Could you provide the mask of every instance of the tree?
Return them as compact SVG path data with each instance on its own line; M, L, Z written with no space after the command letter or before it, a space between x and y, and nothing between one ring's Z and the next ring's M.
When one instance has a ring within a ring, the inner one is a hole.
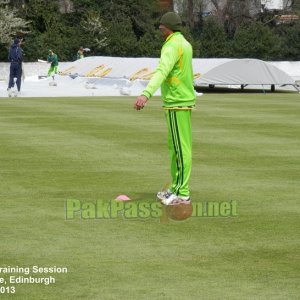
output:
M23 15L28 19L31 20L30 27L31 32L27 35L24 50L26 60L35 61L39 58L46 58L49 49L53 50L58 56L60 60L72 60L76 55L79 46L77 40L78 32L83 31L78 29L80 25L78 21L75 21L72 13L63 14L59 12L59 1L35 0L27 0L22 10Z
M160 32L153 30L152 32L148 32L143 35L139 40L137 45L138 51L137 55L141 56L152 57L159 57L160 55L160 51L163 41Z
M195 57L252 57L264 59L280 59L299 60L299 34L300 30L299 20L289 24L276 24L274 17L274 12L260 12L261 0L168 0L164 1L152 0L52 0L0 0L0 59L7 61L7 47L14 35L30 31L26 36L26 42L23 46L26 61L34 61L38 58L45 58L50 48L58 54L60 61L75 59L78 48L82 46L91 48L90 55L133 56L158 56L163 42L157 29L160 17L165 12L160 9L159 3L173 5L187 26L183 26L183 33L193 46ZM293 11L289 14L296 14L300 9L300 0L289 0ZM208 17L202 12L213 11L214 16Z
M237 30L234 37L232 48L232 55L239 58L256 58L266 60L273 60L277 58L280 54L282 43L279 37L269 28L260 23L254 22L253 23L244 25Z
M281 51L280 59L295 60L300 60L300 20L297 21L289 24L284 24L277 26L276 31L280 36L282 40L282 46L283 44Z
M17 35L28 33L28 30L26 30L30 21L26 21L23 19L17 16L17 10L8 6L10 2L10 0L0 0L0 44L5 44L3 45L8 46L11 42L12 37L16 36Z
M99 1L91 0L72 0L72 4L74 9L77 13L82 13L86 11L87 10L100 10L102 6L104 1L98 0Z
M291 6L294 11L298 11L299 13L300 9L300 0L291 0Z
M188 23L190 28L192 29L194 26L194 0L187 0L187 5L188 19Z
M208 58L211 57L225 57L228 55L227 48L227 38L224 29L215 18L211 17L205 19L203 26L203 30L200 36L200 56Z
M150 0L146 1L142 0L130 0L126 1L122 0L115 0L111 2L105 1L104 2L101 10L103 17L106 21L105 25L107 26L109 34L109 41L108 46L103 49L105 54L111 55L128 56L144 56L150 53L153 55L157 52L154 48L158 44L157 39L157 35L155 32L155 26L159 17L159 8L157 0ZM148 43L149 47L145 47Z
M108 23L109 41L108 46L104 48L102 54L113 56L122 56L120 57L129 56L137 56L138 51L137 46L137 39L132 29L132 25L131 20L129 18L122 20Z
M158 1L156 0L150 0L146 1L142 0L126 0L128 1L120 0L115 0L113 1L104 1L103 5L101 9L102 14L105 19L110 22L122 22L128 19L131 23L131 29L134 33L137 39L141 37L147 32L153 30L159 10Z
M85 35L85 42L96 51L99 50L108 45L109 42L107 36L107 28L103 25L103 21L101 16L99 12L95 11L87 11L89 12L85 13L80 23Z
M73 12L74 6L72 1L70 0L59 0L59 11L62 13L69 13Z
M197 20L197 16L199 16L199 11L200 13L203 11L203 7L205 4L205 0L175 0L174 3L175 8L182 17L186 22L186 23L191 30L193 30L194 26L197 24L194 24L198 22L201 20Z

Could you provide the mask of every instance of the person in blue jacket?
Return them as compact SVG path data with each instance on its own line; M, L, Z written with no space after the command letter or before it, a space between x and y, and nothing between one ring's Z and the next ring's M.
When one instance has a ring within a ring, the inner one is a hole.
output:
M14 78L16 78L16 83L18 91L19 93L21 89L22 64L23 58L23 54L22 50L20 46L23 39L15 38L13 43L10 48L9 51L8 59L10 63L10 73L9 78L8 91L12 88L14 87Z

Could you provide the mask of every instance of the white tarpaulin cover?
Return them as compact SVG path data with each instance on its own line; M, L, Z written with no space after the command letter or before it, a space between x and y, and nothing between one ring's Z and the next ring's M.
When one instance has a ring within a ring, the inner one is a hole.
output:
M298 82L299 81L300 83L300 62L294 61L283 61L279 62L268 62L286 73L296 81Z
M273 65L260 60L254 59L233 59L226 61L221 61L221 63L206 72L199 78L195 79L195 85L200 86L212 84L215 85L295 85L295 80L283 71L279 69Z
M59 63L59 69L60 75L55 75L55 80L57 84L53 86L51 77L46 78L48 68L50 64L42 63L24 63L25 79L22 83L22 87L20 96L25 97L49 97L72 96L112 96L129 95L133 96L140 95L154 72L159 62L159 58L135 58L103 57L89 57L72 62ZM206 86L210 84L217 85L224 85L232 87L244 85L276 85L282 88L287 89L282 85L295 85L295 80L300 79L300 62L278 62L266 63L262 61L253 59L193 59L194 81L195 86ZM0 97L7 97L7 84L9 73L9 63L0 63L1 72L0 75ZM160 89L154 94L160 96Z
M195 78L194 83L195 86L203 86L211 84L218 85L295 85L295 80L286 73L275 66L275 63L269 63L255 59L193 59L193 69ZM129 58L107 57L90 57L75 62L69 67L62 71L62 75L68 75L68 74L88 77L103 78L125 78L131 81L138 79L145 80L149 80L159 62L159 58Z

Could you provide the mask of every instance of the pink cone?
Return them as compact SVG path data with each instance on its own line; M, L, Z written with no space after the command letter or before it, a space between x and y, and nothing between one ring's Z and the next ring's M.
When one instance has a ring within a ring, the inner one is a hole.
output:
M132 200L126 195L120 195L118 196L117 196L115 200L121 201L125 201Z

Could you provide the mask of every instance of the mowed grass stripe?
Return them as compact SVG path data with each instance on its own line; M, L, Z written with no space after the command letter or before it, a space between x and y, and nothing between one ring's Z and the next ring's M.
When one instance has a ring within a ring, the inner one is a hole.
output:
M297 171L300 151L297 140L300 135L299 122L295 117L300 111L298 94L217 95L211 94L199 98L197 110L193 112L194 144L194 160L191 183L193 201L222 201L237 200L239 216L235 218L192 218L185 222L162 225L157 219L115 220L64 220L64 201L71 197L86 201L95 201L100 198L110 199L123 192L138 200L152 200L157 190L169 180L169 166L165 120L159 99L154 97L143 112L136 112L132 110L133 97L111 98L62 98L5 100L0 102L0 160L2 217L1 222L1 248L0 265L67 265L71 272L66 276L58 276L57 284L49 287L28 285L19 288L16 299L146 299L297 299L298 295L299 249L299 234L297 228L299 221L299 175Z

